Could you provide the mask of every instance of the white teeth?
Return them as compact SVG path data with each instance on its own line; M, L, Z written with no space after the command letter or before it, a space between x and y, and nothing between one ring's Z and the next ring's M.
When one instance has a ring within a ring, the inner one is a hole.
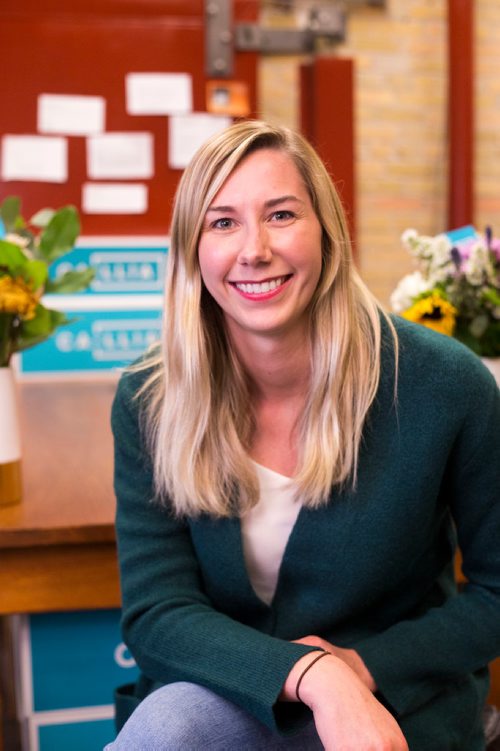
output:
M285 279L282 277L275 279L261 283L235 283L235 286L242 291L248 294L261 294L266 293L275 289L283 284Z

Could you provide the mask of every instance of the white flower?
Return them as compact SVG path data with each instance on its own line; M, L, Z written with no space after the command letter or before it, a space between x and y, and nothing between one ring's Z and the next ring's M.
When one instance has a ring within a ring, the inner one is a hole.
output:
M483 284L486 278L495 278L495 271L491 262L488 250L480 241L471 247L470 254L464 265L464 272L467 280L471 285L476 286Z
M7 233L4 238L5 241L14 244L23 249L27 248L29 243L29 239L21 236L16 233Z
M450 240L445 234L441 234L432 239L431 254L431 267L441 267L451 262L451 250L452 246Z
M397 314L409 308L413 304L415 297L433 288L434 284L430 279L424 278L420 271L416 271L403 277L392 294L390 300L392 308Z
M403 233L401 237L401 241L404 246L409 250L413 247L418 239L418 235L417 230L410 228L411 229L406 229Z

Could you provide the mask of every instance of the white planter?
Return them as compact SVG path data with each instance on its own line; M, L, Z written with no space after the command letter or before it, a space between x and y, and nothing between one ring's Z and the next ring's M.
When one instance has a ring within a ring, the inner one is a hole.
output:
M21 452L21 444L17 402L17 391L14 376L10 367L0 367L0 413L1 417L0 424L0 506L18 503L21 499L21 472L20 468Z
M495 378L498 385L500 388L500 358L487 358L483 357L485 358L481 358L484 365L488 368Z

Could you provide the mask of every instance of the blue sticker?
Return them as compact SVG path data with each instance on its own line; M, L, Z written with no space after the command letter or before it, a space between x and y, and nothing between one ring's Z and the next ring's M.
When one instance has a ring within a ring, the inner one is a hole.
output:
M20 359L20 370L24 373L57 373L67 371L79 372L96 371L109 371L126 366L141 356L149 346L159 339L161 330L161 311L157 309L139 310L65 310L67 317L74 320L70 324L59 328L49 339L23 352Z
M89 287L82 294L108 294L159 293L163 291L167 250L166 243L164 247L142 247L134 248L112 247L77 247L51 265L50 275L53 280L69 271L79 271L91 266L95 269L95 276Z
M464 241L467 241L476 237L477 237L477 233L475 229L472 225L467 225L462 227L452 230L446 233L451 242L455 245L459 244Z

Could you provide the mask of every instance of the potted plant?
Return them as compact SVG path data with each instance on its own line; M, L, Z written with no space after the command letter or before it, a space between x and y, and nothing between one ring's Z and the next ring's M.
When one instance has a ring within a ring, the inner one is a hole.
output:
M419 235L415 229L406 229L401 238L403 245L415 261L416 269L401 279L391 297L391 308L405 318L459 339L482 358L485 363L494 373L500 385L500 239L494 237L490 227L482 235L472 227L465 227L458 230L433 236Z
M69 271L56 278L51 278L49 270L52 263L72 250L81 229L76 207L68 206L56 210L45 208L26 221L21 214L20 198L12 196L6 198L0 206L1 231L0 236L0 413L3 419L0 425L0 505L20 501L20 444L17 420L14 377L11 367L12 356L47 339L58 327L67 324L69 320L64 313L50 308L44 304L43 295L47 293L74 293L87 288L95 275L91 267L80 271Z

